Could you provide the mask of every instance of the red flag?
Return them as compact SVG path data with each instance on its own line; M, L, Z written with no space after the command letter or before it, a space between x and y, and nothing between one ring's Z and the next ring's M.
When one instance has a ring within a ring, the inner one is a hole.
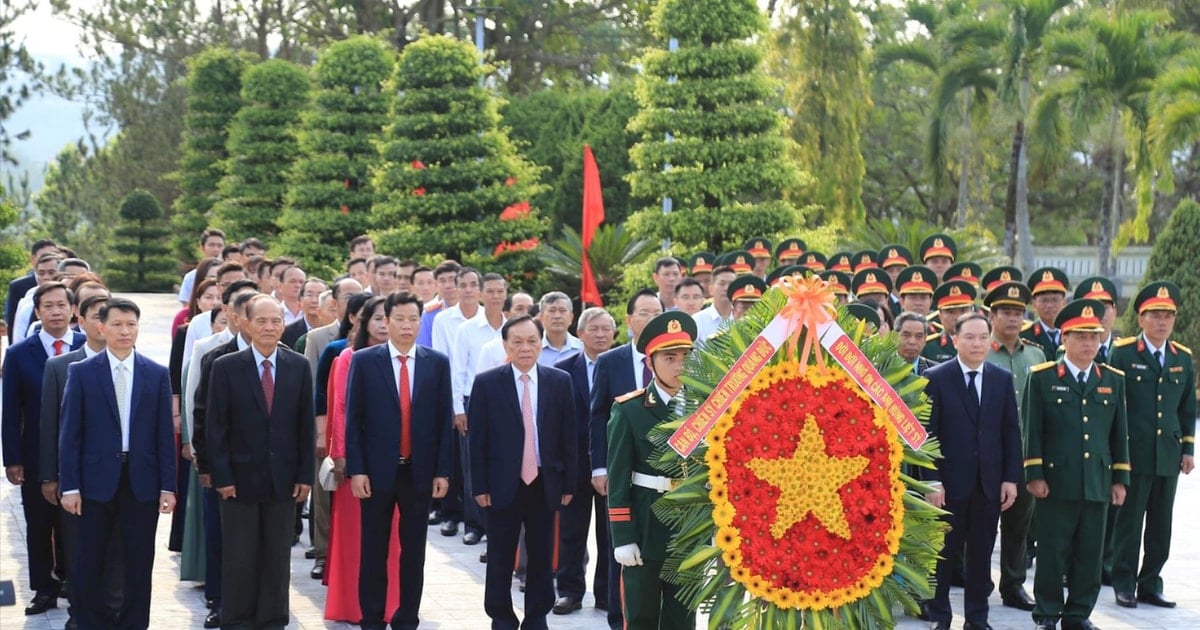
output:
M602 298L592 271L588 253L595 231L604 220L604 213L601 184L598 167L589 145L584 145L583 181L582 228L581 234L583 247L582 256L582 276L581 301L585 304L603 305Z

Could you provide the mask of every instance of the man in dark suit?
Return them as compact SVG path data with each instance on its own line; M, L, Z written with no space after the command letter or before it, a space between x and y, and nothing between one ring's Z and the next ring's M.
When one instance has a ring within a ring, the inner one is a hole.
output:
M283 305L267 295L256 295L249 301L243 327L250 332L251 347L216 359L211 369L206 411L207 453L213 485L220 495L223 547L221 627L281 628L288 624L289 560L296 506L307 499L314 473L314 422L311 373L304 357L278 344L283 328Z
M543 335L533 319L526 315L508 319L501 331L509 364L477 374L472 388L468 412L472 480L476 503L486 510L489 527L487 546L488 558L485 587L485 608L495 630L546 629L546 617L554 602L551 555L555 511L570 503L576 482L577 445L573 393L570 376L556 368L537 365ZM529 562L527 566L524 624L520 624L512 607L511 586L513 563L523 525Z
M560 514L560 552L556 578L558 597L553 609L554 614L568 614L581 608L581 601L586 591L587 539L594 504L596 516L596 547L601 553L609 547L607 522L603 497L597 493L590 483L591 467L588 458L582 456L588 450L589 432L588 423L577 420L577 448L580 455L576 461L578 483L575 488L574 499ZM581 419L590 417L590 397L597 358L612 347L615 331L615 321L603 308L594 307L586 310L580 315L578 333L584 345L584 350L558 362L554 366L570 374L573 386L576 418ZM607 608L609 589L607 561L601 557L596 565L593 587L597 608Z
M663 305L653 290L643 289L635 294L627 303L626 316L630 342L601 354L597 360L590 400L589 437L589 453L592 471L591 478L594 491L602 496L607 496L607 427L614 398L644 387L653 379L644 355L637 352L634 343L647 322L663 312ZM620 584L620 566L613 557L613 549L597 550L608 562L609 584ZM623 628L623 616L619 605L609 605L607 618L610 628ZM608 528L606 507L603 527Z
M397 507L400 513L400 606L389 621L393 630L414 630L419 625L419 609L422 596L428 517L432 498L445 497L453 464L453 407L449 360L445 355L415 344L423 306L418 298L404 291L390 294L384 306L388 321L389 342L355 352L348 376L346 398L346 470L354 497L361 499L361 559L359 577L359 596L363 629L381 630L387 626L384 620L388 579L386 567L393 514Z
M5 321L9 323L8 339L12 342L15 329L15 317L19 303L29 290L37 285L37 279L32 269L26 274L18 277L10 281L6 296L4 316ZM30 266L34 266L41 255L56 250L56 244L50 240L39 240L34 242L30 249Z
M59 512L42 499L40 483L42 476L38 470L40 455L40 421L42 389L46 359L77 349L84 343L86 335L70 330L73 296L64 284L51 282L40 285L33 296L36 315L43 324L42 330L10 347L5 356L3 370L2 416L0 422L5 470L9 483L21 486L22 503L26 524L26 541L30 587L35 593L35 599L25 611L26 615L36 615L56 607L60 583L52 576L55 554L54 540L61 539Z
M985 361L990 346L991 324L984 316L972 313L955 321L957 359L930 368L924 375L929 381L925 389L932 406L928 427L930 434L941 442L943 457L926 477L935 490L926 497L932 505L946 508L951 529L946 536L942 557L937 564L935 597L925 606L931 619L931 629L949 630L952 614L949 602L950 573L956 557L966 545L964 608L967 630L989 628L987 598L991 591L990 566L1000 512L1011 507L1017 496L1017 483L1021 476L1021 436L1012 374Z
M936 362L920 354L926 342L929 326L924 316L913 312L901 312L896 318L896 328L899 338L899 344L897 348L897 354L913 367L913 372L918 376L923 375L925 371L934 366Z

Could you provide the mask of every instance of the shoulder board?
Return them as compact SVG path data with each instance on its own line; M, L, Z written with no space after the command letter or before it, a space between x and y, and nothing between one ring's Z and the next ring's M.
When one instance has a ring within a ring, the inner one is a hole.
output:
M1119 369L1115 368L1110 365L1106 363L1102 363L1101 366L1106 369L1122 377L1125 377L1125 372Z
M614 398L614 402L619 403L623 403L630 400L635 399L641 396L645 392L645 388L641 388L621 395Z
M1021 332L1024 332L1032 328L1034 324L1033 323L1032 321L1025 321L1022 325Z
M1057 361L1047 361L1036 365L1030 368L1030 372L1036 372L1044 370L1052 367L1056 365Z
M941 335L941 333L935 333L937 332L927 335L926 340L926 342L932 341L938 339Z
M1186 346L1172 340L1171 344L1177 349L1188 354L1188 355L1192 355L1192 350Z
M1034 341L1022 337L1018 339L1022 344L1040 349L1044 348L1038 343Z
M1131 336L1118 339L1113 342L1113 347L1122 347L1133 344L1137 341L1137 336Z

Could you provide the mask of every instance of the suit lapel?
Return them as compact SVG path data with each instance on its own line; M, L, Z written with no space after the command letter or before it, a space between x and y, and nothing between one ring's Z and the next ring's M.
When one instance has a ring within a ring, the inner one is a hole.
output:
M133 432L133 422L137 415L139 408L139 401L143 398L146 386L146 378L147 371L144 358L135 352L134 355L134 372L132 376L133 385L133 389L131 393L129 414L130 420L130 431Z
M96 366L96 377L101 384L101 388L109 405L112 419L115 418L119 427L120 423L119 412L115 394L115 387L112 380L112 371L107 352L103 352L97 355Z
M426 375L427 369L416 370L414 366L410 371L410 375L412 388L412 394L410 401L414 408L422 399L421 395L427 379ZM417 360L415 365L424 366L424 361L428 360L428 356L420 345L414 346L414 355ZM397 388L394 393L395 401L396 405L399 406L399 392ZM385 357L388 362L390 367L390 350L386 350ZM384 347L388 348L385 342Z
M272 402L272 409L277 408L283 392L298 391L299 383L294 383L292 377L295 371L288 369L284 369L286 364L290 363L290 356L286 355L283 346L276 350L274 399Z
M501 385L502 391L506 392L505 397L508 401L511 408L516 413L516 417L521 419L520 425L523 429L523 417L521 408L520 393L517 388L515 378L515 373L511 363L506 363L501 370L504 375L504 381Z
M245 352L245 357L243 360L243 365L247 379L254 398L264 416L269 416L269 414L261 383L261 377L259 373L259 367L256 363L254 354L252 348L248 348L240 352ZM277 368L276 372L278 375L279 371Z

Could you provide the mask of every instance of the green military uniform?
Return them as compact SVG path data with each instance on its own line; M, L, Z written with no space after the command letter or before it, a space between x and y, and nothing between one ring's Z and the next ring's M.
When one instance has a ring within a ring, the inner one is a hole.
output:
M676 596L678 587L662 579L662 567L673 532L652 513L652 506L674 483L647 463L654 448L648 437L652 428L670 418L674 401L665 397L656 380L646 387L616 398L608 425L608 512L613 549L636 544L641 553L642 565L622 567L620 590L626 629L650 630L695 628L695 614L685 608ZM692 347L697 333L694 321L686 314L676 311L661 314L648 323L637 341L637 349L649 357L661 350Z
M1118 513L1114 532L1112 577L1114 592L1130 594L1136 589L1139 596L1163 593L1163 581L1160 574L1169 554L1172 530L1172 513L1182 457L1194 455L1196 404L1194 367L1191 350L1173 341L1167 341L1162 348L1155 349L1143 334L1119 340L1113 349L1111 364L1125 373L1125 391L1129 420L1129 444L1132 473L1128 496ZM1135 300L1135 309L1141 314L1151 310L1175 311L1179 289L1166 283L1152 283L1143 289ZM1145 522L1144 555L1138 572L1139 551Z
M803 240L796 238L783 239L775 249L775 257L781 266L794 264L806 250L806 245Z
M872 250L863 250L854 254L853 259L853 272L857 272L864 269L875 268L879 268L878 259L876 252Z
M965 280L951 280L939 285L933 295L933 302L939 313L944 309L960 309L973 306L977 293L976 286ZM930 334L926 339L926 344L922 351L921 355L931 360L940 363L957 357L957 350L954 344L953 331L943 327L941 331Z
M1057 292L1063 294L1064 298L1071 288L1066 273L1056 268L1044 267L1034 271L1026 281L1034 298L1043 293ZM1056 356L1061 342L1061 333L1057 328L1039 320L1030 323L1021 333L1021 337L1034 342L1042 347L1048 358Z
M1027 597L1023 586L1027 576L1026 553L1026 540L1031 527L1035 504L1033 496L1025 489L1024 484L1019 484L1017 499L1009 509L1001 512L1000 533L1000 575L999 591L1005 604L1025 609ZM1032 368L1045 362L1046 358L1040 347L1030 341L1019 338L1012 351L993 336L986 360L1007 370L1013 375L1016 398L1020 403L1018 417L1023 432L1025 424L1025 391ZM1028 288L1018 280L993 284L984 299L984 306L989 309L1007 305L1025 310L1031 297Z
M1034 584L1036 606L1032 614L1037 623L1055 623L1062 617L1065 627L1080 624L1090 616L1100 590L1104 527L1114 484L1129 484L1128 433L1124 391L1124 374L1110 367L1093 364L1071 367L1065 359L1041 364L1032 369L1024 394L1025 428L1024 432L1026 482L1045 481L1050 494L1037 502L1037 566ZM1066 332L1103 332L1099 314L1103 313L1103 304L1085 298L1066 305L1055 320L1056 327ZM1064 605L1062 576L1068 577L1069 591Z

